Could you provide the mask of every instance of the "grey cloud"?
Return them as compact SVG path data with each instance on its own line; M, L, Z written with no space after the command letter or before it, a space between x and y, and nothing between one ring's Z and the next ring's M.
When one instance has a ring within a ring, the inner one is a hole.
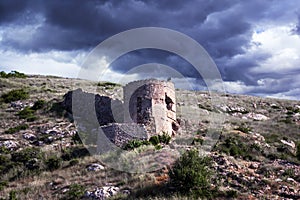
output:
M295 33L300 34L300 22L299 5L293 1L288 1L275 0L269 1L253 0L249 1L233 0L190 0L186 1L176 0L135 0L121 1L117 0L85 1L78 0L68 1L61 1L57 0L47 1L32 0L26 1L19 1L1 0L0 5L0 27L10 26L18 28L29 24L36 25L36 29L30 39L21 42L10 35L10 31L3 33L0 45L21 52L42 52L54 50L68 51L73 50L83 50L88 51L107 38L122 31L133 28L151 26L170 28L181 32L195 39L206 49L218 66L225 81L241 81L247 85L257 86L257 81L265 76L274 77L276 73L255 74L251 73L251 69L271 56L263 53L247 57L243 57L250 45L252 34L257 25L266 24L278 24L285 25L298 14L298 25L295 29ZM165 52L149 50L141 50L122 57L111 66L114 71L125 72L138 65L150 62L162 63L173 67L187 77L195 77L192 66L178 56ZM270 92L278 92L279 90L270 90ZM240 55L243 59L235 59Z

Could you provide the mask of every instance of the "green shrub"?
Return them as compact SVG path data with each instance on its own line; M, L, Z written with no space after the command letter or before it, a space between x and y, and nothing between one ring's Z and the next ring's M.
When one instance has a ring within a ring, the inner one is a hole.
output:
M0 73L0 77L2 78L6 78L7 75L6 72L2 71Z
M48 170L53 171L60 168L62 164L62 159L55 156L52 156L48 158L45 162L46 166Z
M109 82L99 82L97 85L97 86L102 87L104 87L106 89L112 89L117 86L122 86L120 84Z
M75 158L81 158L87 156L91 155L90 154L89 152L86 148L82 147L80 147L76 146L78 147L73 147L69 149L64 150L64 151L61 157L64 161L68 161Z
M264 137L267 143L271 143L278 142L279 141L279 137L280 135L275 133L271 133L273 134L264 135Z
M41 109L45 106L46 102L43 100L37 100L31 108L33 110L37 110Z
M30 160L35 158L38 159L42 159L43 155L41 151L37 148L31 148L31 147L22 150L18 152L15 152L11 154L11 160L14 162L20 162L24 164L25 164Z
M163 148L161 144L157 144L156 146L155 144L155 149L158 150L162 149Z
M239 127L234 130L238 130L245 133L250 133L251 130L253 130L249 127L242 125L239 126Z
M6 181L0 181L0 191L1 191L6 187L8 186L8 182Z
M8 73L7 73L3 71L0 72L0 77L3 78L12 78L10 77L19 78L27 78L27 76L23 73L21 73L17 71L12 71Z
M82 199L80 198L84 195L85 189L85 187L79 184L74 184L70 185L69 189L66 194L64 198L65 199L69 200L78 199Z
M18 118L25 119L29 122L35 121L37 118L38 117L34 115L35 111L36 110L34 110L29 107L25 107L25 108L17 113L17 117L18 116L20 117Z
M20 131L21 130L25 130L30 127L26 124L22 124L15 127L11 128L10 128L3 133L8 134L13 134Z
M0 166L5 165L10 161L10 160L7 155L4 155L0 154Z
M162 135L159 135L159 142L165 144L169 144L169 143L171 140L171 136L170 136L166 133L164 131Z
M294 178L295 176L295 170L291 168L287 169L283 172L283 174L282 175L286 177Z
M78 159L72 159L69 161L69 165L72 166L76 165L80 162L79 161Z
M150 144L149 141L145 140L131 140L126 144L125 144L123 148L126 150L132 150L139 147L143 145L148 145Z
M9 148L8 150L5 146L1 146L0 149L0 153L2 154L6 154L10 153Z
M17 200L17 199L16 195L17 197L16 193L17 194L15 190L11 190L9 193L9 200Z
M28 99L29 97L29 93L23 89L14 89L16 90L12 90L7 93L3 94L2 94L1 98L5 103L9 103L14 101Z
M226 197L232 199L233 198L237 198L238 196L238 192L235 190L229 190L227 191L226 192Z
M160 143L159 136L155 135L153 136L151 136L149 140L150 143L154 146Z
M194 145L198 143L201 145L203 144L204 140L201 138L194 138L192 142L193 146Z
M149 142L154 146L155 146L161 143L164 144L169 144L170 140L171 140L171 136L170 136L166 133L164 131L162 135L155 135L151 137L150 136Z
M186 194L191 194L197 197L211 197L212 193L211 185L212 175L212 171L209 169L212 168L212 159L208 157L200 157L198 150L191 150L184 153L175 163L173 167L169 172L170 182L179 192Z

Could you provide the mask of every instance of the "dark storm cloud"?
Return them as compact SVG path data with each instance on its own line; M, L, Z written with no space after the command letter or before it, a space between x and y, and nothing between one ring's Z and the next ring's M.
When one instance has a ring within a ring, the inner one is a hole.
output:
M173 53L167 51L154 49L143 49L139 50L133 51L122 56L112 63L111 66L115 71L122 72L120 73L129 71L132 67L138 66L147 63L157 63L166 65L171 67L186 77L195 77L200 78L200 75L196 69L187 61L183 58ZM144 59L147 58L146 60Z
M17 41L7 38L6 45L17 46L22 50L27 50L40 51L52 49L66 50L79 49L83 49L96 46L100 42L108 37L128 29L147 26L160 26L170 28L181 31L185 33L193 32L194 27L202 24L206 19L209 14L225 9L231 6L234 1L223 1L216 3L212 1L189 1L185 2L181 1L136 1L132 0L126 1L82 1L77 0L73 1L27 1L27 3L20 4L18 2L2 5L3 9L8 11L2 13L3 22L7 19L6 23L11 22L17 23L24 20L24 17L28 18L34 18L36 14L45 19L40 26L32 36L32 40L16 45ZM193 34L192 37L198 37ZM15 8L14 10L9 8ZM24 13L27 13L25 17Z
M6 24L14 21L22 15L25 10L26 12L27 3L26 1L20 0L16 1L6 0L2 0L4 1L0 1L0 24Z
M262 23L284 25L289 23L291 16L295 14L295 1L289 0L285 1L277 0L264 1L258 0L245 1L239 0L190 0L186 1L178 0L130 0L124 1L116 0L84 1L80 0L64 1L59 0L45 1L33 0L29 1L17 0L1 0L0 5L0 28L7 26L18 29L31 25L34 30L30 33L24 33L27 37L21 40L17 38L9 32L4 32L0 44L3 48L23 52L45 52L53 50L61 50L65 51L76 50L83 50L88 51L107 38L122 31L134 28L152 26L170 28L181 32L195 39L206 49L218 66L225 81L241 81L247 85L256 85L260 75L252 73L250 69L257 66L261 62L268 59L271 55L263 53L237 59L238 56L243 56L251 45L252 36L256 26ZM152 62L165 64L180 70L183 75L194 78L194 71L186 61L175 55L161 51L141 50L121 57L112 66L112 71L125 72L137 65ZM300 12L298 8L298 25L295 29L296 33L300 34ZM268 76L272 77L271 72Z

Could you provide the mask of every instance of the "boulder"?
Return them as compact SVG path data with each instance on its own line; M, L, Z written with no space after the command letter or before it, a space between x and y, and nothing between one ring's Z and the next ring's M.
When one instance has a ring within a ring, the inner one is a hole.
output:
M28 133L24 133L23 136L24 139L32 141L36 140L37 138L34 134Z
M104 169L104 165L103 167L102 165L97 163L94 163L87 166L87 168L88 171L96 171L103 170Z

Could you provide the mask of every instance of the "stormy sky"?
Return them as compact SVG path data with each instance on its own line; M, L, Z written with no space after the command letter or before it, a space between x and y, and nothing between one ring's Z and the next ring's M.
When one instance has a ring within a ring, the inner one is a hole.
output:
M47 1L35 0L29 1L19 0L0 0L0 70L8 71L15 70L32 74L49 74L67 77L77 77L83 63L93 48L106 39L123 31L135 28L146 27L161 27L178 31L192 38L202 45L216 64L221 74L226 92L230 93L247 94L261 96L300 100L300 0L294 0L197 0L123 0L107 0L93 1L73 0L67 1L55 0ZM100 78L113 81L137 66L145 66L149 63L159 63L163 66L169 66L180 73L182 77L201 84L191 64L181 57L173 53L156 49L140 49L123 55L110 65L105 76ZM135 78L144 78L147 70L137 70ZM162 73L159 67L153 67L152 72Z

